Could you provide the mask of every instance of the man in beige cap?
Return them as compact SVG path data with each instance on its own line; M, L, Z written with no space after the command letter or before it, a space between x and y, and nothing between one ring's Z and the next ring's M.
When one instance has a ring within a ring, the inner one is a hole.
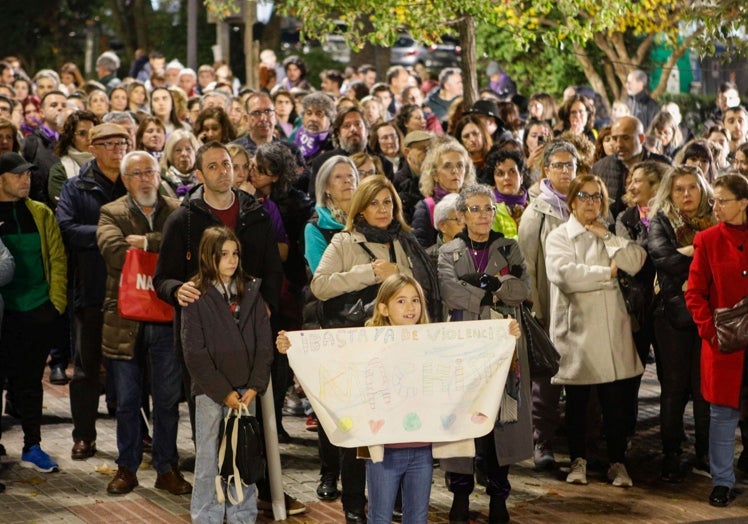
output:
M68 180L62 188L56 214L67 250L70 255L69 263L72 269L73 307L75 335L74 375L70 384L70 395L74 445L71 453L73 460L83 460L94 455L96 451L96 432L95 423L100 393L99 376L101 357L103 315L102 310L104 299L106 272L105 264L97 246L96 233L101 207L125 195L127 191L120 178L120 164L129 147L129 133L120 125L105 123L91 128L89 134L91 142L89 148L94 158L82 167L79 175Z
M394 184L402 201L402 206L404 217L407 223L411 223L416 203L424 198L419 188L421 169L427 150L434 135L426 131L416 130L407 134L403 142L403 152L407 161L402 163L400 170L395 174Z

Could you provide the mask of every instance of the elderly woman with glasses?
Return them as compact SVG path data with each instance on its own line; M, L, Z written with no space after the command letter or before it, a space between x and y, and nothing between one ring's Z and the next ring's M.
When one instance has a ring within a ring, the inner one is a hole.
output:
M491 229L496 209L493 191L489 186L475 184L464 187L459 194L455 207L459 216L464 221L465 229L439 249L438 271L441 293L453 321L488 319L497 313L519 319L517 309L530 295L530 279L518 243ZM510 491L508 477L509 465L527 459L532 455L531 396L528 359L525 346L521 338L514 364L508 378L497 423L493 432L476 440L477 462L488 479L486 490L490 498L489 522L508 522L509 518L505 503ZM443 459L440 466L447 471L447 485L453 496L449 522L468 522L469 496L474 488L471 458Z
M696 325L686 307L684 292L694 254L694 239L697 233L710 227L715 223L709 200L712 191L698 166L681 165L670 170L660 184L649 213L650 224L647 249L656 270L660 290L654 314L654 329L658 346L655 354L661 387L660 406L660 431L664 456L661 475L663 481L677 483L683 481L687 470L681 460L684 429L683 417L689 398L693 400L696 468L708 471L709 433L709 404L703 399L700 377L701 344Z
M518 239L531 279L531 293L534 313L539 322L547 329L550 319L550 284L547 277L544 247L549 233L568 220L569 216L566 200L570 185L575 176L578 163L578 155L574 146L568 142L560 140L552 140L546 145L542 160L542 179L532 188L539 188L539 192L522 214L518 229ZM552 385L549 378L533 378L533 417L535 448L534 461L537 468L544 469L551 467L554 463L553 441L560 422L558 409L561 387Z
M587 484L586 467L587 463L586 434L588 405L594 385L602 409L604 429L610 465L607 476L615 487L631 487L632 482L625 465L627 435L633 415L637 378L644 371L632 338L631 322L618 284L617 275L619 269L635 275L645 263L646 250L630 240L619 237L610 232L604 220L608 213L608 194L604 182L595 175L583 175L570 182L567 204L571 213L569 220L548 235L546 243L546 266L551 288L550 335L561 356L559 371L551 380L553 384L565 386L566 395L566 417L571 467L566 481L573 484Z

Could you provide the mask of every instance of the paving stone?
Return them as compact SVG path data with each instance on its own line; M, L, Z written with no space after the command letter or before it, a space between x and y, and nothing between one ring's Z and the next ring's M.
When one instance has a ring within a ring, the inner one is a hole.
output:
M68 524L134 522L189 522L189 496L175 497L154 488L156 473L149 465L150 456L146 454L143 467L138 473L140 486L126 496L113 497L106 494L106 486L116 470L116 429L114 419L105 415L106 407L102 398L99 409L102 415L97 424L97 455L85 461L74 461L69 457L72 445L68 387L50 385L45 379L44 421L42 446L60 465L60 473L42 474L19 466L22 437L20 423L7 416L2 416L3 442L9 454L0 465L0 479L8 488L0 497L0 524L50 522ZM707 521L748 523L748 483L743 484L746 493L727 508L713 508L705 502L711 489L709 478L690 474L682 485L671 485L660 482L659 389L653 366L648 366L640 391L639 424L628 457L628 468L636 486L629 489L614 488L607 483L604 470L589 470L589 486L566 485L564 469L544 473L533 470L531 460L511 466L510 477L513 489L508 504L513 522L521 524L546 523L665 523ZM286 520L291 524L327 524L345 522L340 502L319 502L315 494L319 469L316 434L305 431L305 418L285 416L282 423L292 438L292 443L280 446L285 490L307 505L307 512ZM435 468L428 522L447 523L452 496L445 488L443 472ZM472 524L487 523L488 500L483 487L477 487L471 498ZM185 404L180 406L179 451L182 457L194 453ZM564 455L565 443L562 435L556 444L557 457L562 467L568 467L568 455ZM690 406L686 415L686 432L691 435L693 428ZM271 523L273 517L260 513L258 523ZM692 451L693 441L685 443L686 451ZM191 482L192 473L184 475Z

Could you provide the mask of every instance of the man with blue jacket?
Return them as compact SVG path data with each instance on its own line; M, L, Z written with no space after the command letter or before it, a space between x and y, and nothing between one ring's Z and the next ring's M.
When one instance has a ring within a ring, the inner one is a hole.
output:
M105 293L106 267L97 245L96 232L101 207L127 194L125 187L120 178L120 163L130 147L130 136L126 129L116 124L106 123L91 128L89 134L91 142L89 149L95 158L82 167L79 175L68 180L63 186L56 212L63 238L70 257L73 291L73 303L75 338L74 374L70 384L70 396L74 445L70 456L75 460L85 460L96 453L96 430L95 425L100 393L99 374L102 356L102 334L103 316L102 309Z

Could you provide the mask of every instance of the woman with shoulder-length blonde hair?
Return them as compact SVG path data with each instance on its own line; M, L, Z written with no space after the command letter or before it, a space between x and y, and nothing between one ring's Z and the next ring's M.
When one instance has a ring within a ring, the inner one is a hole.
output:
M419 183L419 188L424 198L416 204L413 216L412 224L416 238L426 249L436 242L436 231L433 221L433 210L435 206L446 194L460 192L463 186L475 184L476 178L475 168L466 149L457 141L451 138L445 138L428 149L423 163Z
M328 323L335 319L337 327L361 325L371 316L370 304L374 301L379 285L391 275L402 273L416 278L424 289L429 316L437 322L442 316L436 272L427 254L418 243L403 218L400 199L392 183L383 176L371 176L361 182L353 195L343 230L332 238L316 268L310 286L311 292L323 305L325 319ZM356 449L340 449L340 467L343 484L343 506L345 513L357 522L365 521L365 463L356 458ZM333 464L322 464L322 488L329 493L336 492L337 473ZM332 445L321 426L319 430L320 450L322 455L329 458ZM364 305L359 316L350 314L359 302Z
M700 370L701 346L696 325L686 306L684 292L694 254L694 239L697 233L710 227L715 223L710 203L712 191L698 166L680 165L670 169L661 182L649 211L650 224L647 248L651 260L656 270L660 290L654 316L654 327L658 350L655 354L661 386L660 407L660 430L664 456L661 477L663 481L677 483L683 480L687 471L681 460L684 430L683 415L690 397L693 402L696 461L694 467L708 471L709 429L709 404L703 399L699 374Z

